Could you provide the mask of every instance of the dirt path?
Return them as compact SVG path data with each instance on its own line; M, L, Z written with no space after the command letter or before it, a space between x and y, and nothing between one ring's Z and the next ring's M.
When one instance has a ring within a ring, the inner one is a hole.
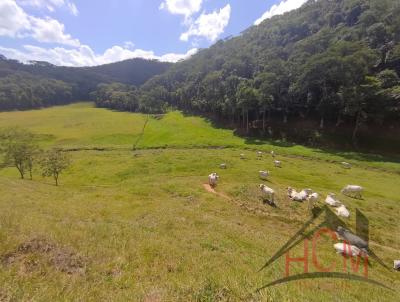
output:
M147 116L141 132L139 136L136 141L135 141L133 145L132 150L136 150L137 148L137 146L144 135L145 130L150 118L148 114Z
M204 188L207 192L212 193L221 197L227 200L233 200L230 197L223 193L218 192L208 184L203 184L203 185Z
M208 184L203 184L204 189L208 192L216 195L230 202L244 210L252 214L256 215L269 217L282 218L283 216L278 214L272 213L268 211L267 211L261 207L254 207L235 199L230 197L224 193L218 192Z

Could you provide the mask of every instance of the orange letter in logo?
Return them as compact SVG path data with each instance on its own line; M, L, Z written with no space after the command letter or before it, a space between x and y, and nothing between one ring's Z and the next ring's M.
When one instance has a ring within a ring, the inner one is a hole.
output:
M304 273L308 273L308 240L306 239L304 239L304 257L302 258L290 258L289 254L289 250L286 254L286 277L289 277L289 263L292 262L303 262L304 264Z
M357 255L355 260L353 260L351 246L348 242L344 241L344 246L345 254L350 256L351 270L352 268L353 273L359 273L361 255ZM368 255L364 255L364 277L368 279ZM344 255L343 260L344 266L344 270L346 273L347 269L347 259Z

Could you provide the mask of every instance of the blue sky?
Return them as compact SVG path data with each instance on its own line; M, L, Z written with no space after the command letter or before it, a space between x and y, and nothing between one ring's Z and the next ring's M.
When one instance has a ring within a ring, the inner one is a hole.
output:
M264 19L292 10L302 5L307 0L105 0L0 0L0 54L22 61L37 60L45 60L57 65L79 66L96 65L136 57L175 62L188 57L198 49L208 47L219 39L238 34L245 29L260 22Z

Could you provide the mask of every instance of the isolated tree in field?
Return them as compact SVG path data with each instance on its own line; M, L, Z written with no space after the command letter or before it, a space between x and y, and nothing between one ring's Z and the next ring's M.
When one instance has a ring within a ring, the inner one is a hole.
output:
M45 153L41 161L42 173L43 176L52 177L54 178L56 186L58 186L60 173L61 175L64 170L68 168L70 164L70 159L66 153L58 149L54 149Z
M12 166L16 168L20 174L21 179L24 179L27 172L29 172L30 178L32 180L32 173L34 161L37 156L39 152L39 148L34 139L34 135L28 131L17 127L8 128L0 132L0 138L1 144L0 151L3 155L3 166Z

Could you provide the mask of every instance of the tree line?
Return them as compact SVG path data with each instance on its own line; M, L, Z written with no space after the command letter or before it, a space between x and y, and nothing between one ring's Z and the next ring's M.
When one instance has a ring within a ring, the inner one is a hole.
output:
M0 155L2 158L1 168L9 167L13 167L18 170L21 179L25 179L28 174L32 181L35 165L39 166L43 177L51 177L55 180L55 185L58 186L60 176L69 166L71 162L69 157L66 153L59 149L55 148L45 151L41 150L37 142L34 134L24 129L16 127L11 127L0 130Z
M32 61L28 64L24 64L15 60L9 60L0 54L0 111L17 109L22 110L70 103L74 101L82 100L87 101L90 93L94 91L100 83L109 83L118 82L122 84L139 86L155 75L162 73L171 65L170 63L160 62L153 60L133 59L115 63L91 67L70 67L56 66L46 62Z

